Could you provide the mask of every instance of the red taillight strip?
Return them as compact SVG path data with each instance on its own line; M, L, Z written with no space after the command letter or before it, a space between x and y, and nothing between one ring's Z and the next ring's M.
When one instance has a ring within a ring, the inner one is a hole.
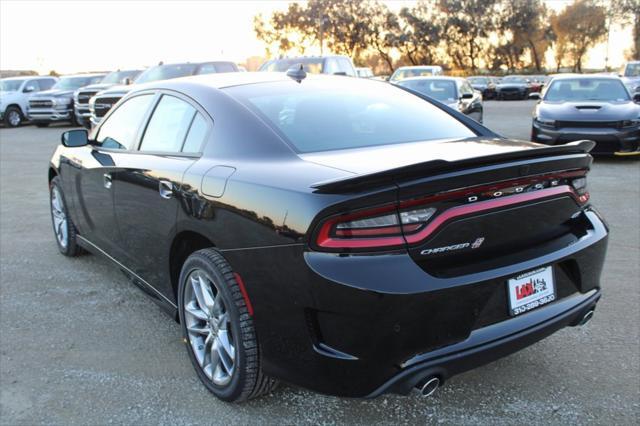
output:
M414 234L405 236L407 243L414 244L425 239L443 224L451 219L471 214L522 203L544 198L562 195L568 195L578 201L578 197L574 190L568 185L563 185L530 192L507 196L503 198L498 198L455 207L444 211L432 219L424 229Z
M406 244L414 244L424 240L446 222L451 219L471 214L554 196L569 195L579 203L584 204L584 196L579 196L568 184L554 187L483 201L451 208L442 212L436 216L421 230L414 234L404 236L396 236L372 238L352 238L338 239L330 237L330 230L335 223L351 218L356 215L334 217L323 224L318 234L317 243L320 247L336 249L345 248L381 248L399 246ZM381 208L375 212L380 213ZM363 216L358 213L358 217Z

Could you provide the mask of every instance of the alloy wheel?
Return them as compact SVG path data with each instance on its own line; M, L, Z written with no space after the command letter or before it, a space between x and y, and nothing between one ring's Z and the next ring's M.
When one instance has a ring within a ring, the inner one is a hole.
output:
M219 386L225 386L230 382L235 371L236 361L236 348L229 315L220 291L212 279L202 270L196 269L188 275L185 285L184 302L185 324L190 344L196 359L201 369L212 382Z
M15 110L11 110L10 112L9 110L7 117L8 121L11 126L15 127L19 126L21 122L21 118L19 113Z
M51 208L54 231L59 244L64 248L66 248L68 243L68 237L67 216L61 194L57 186L53 186L51 194Z

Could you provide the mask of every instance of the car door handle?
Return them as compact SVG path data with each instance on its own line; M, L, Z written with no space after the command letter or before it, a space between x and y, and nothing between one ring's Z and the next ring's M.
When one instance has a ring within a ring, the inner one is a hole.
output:
M159 192L161 197L166 199L170 199L172 197L173 193L173 184L169 181L164 180L160 180L159 183Z
M104 186L106 189L110 189L112 186L112 177L110 173L104 173L103 178L103 182Z

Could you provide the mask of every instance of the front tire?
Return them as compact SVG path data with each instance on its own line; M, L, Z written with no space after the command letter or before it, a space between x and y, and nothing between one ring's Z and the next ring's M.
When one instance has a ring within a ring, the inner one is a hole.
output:
M82 251L81 247L77 244L77 231L68 214L67 206L59 177L55 176L50 183L50 203L51 215L54 233L59 251L64 255L70 257L78 256Z
M203 249L192 254L183 265L180 277L178 300L180 322L189 357L202 383L219 399L230 402L242 402L271 391L278 385L276 380L266 376L262 372L258 341L251 316L235 275L224 258L215 249Z
M21 111L18 107L14 106L10 106L5 110L4 121L6 126L14 128L14 127L18 127L24 122L24 117Z

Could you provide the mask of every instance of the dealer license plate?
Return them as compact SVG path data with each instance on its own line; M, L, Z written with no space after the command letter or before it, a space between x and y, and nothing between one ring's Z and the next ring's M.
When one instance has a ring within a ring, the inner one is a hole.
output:
M510 315L515 316L526 312L556 300L552 266L538 269L523 273L509 280L507 284L508 288Z

